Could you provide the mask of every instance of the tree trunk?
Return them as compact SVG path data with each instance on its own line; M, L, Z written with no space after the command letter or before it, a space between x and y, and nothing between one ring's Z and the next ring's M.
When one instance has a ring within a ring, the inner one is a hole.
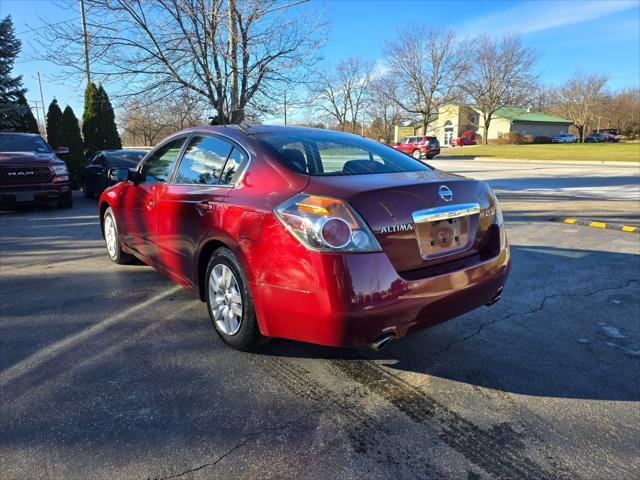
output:
M490 117L484 119L484 144L487 145L488 143L488 137L489 129L491 121L491 118Z
M580 126L577 126L577 128L579 135L579 139L580 143L584 143L584 125Z
M422 116L422 123L423 135L426 135L427 133L427 127L428 115L427 113L423 113Z

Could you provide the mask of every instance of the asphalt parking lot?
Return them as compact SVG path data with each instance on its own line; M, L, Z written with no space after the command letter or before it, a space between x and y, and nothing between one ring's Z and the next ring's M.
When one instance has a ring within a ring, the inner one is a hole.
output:
M621 219L633 224L638 215L640 196L605 193L639 185L638 168L560 166L524 172L522 164L497 170L495 162L433 161L438 167L489 180L502 200L513 254L513 271L501 302L393 343L383 351L333 349L275 340L253 354L227 349L213 332L205 306L158 273L142 265L117 266L109 261L100 234L95 201L77 197L73 210L34 208L0 214L0 477L10 479L52 478L79 479L329 478L458 479L628 479L640 476L640 235L550 222L550 216L569 214Z

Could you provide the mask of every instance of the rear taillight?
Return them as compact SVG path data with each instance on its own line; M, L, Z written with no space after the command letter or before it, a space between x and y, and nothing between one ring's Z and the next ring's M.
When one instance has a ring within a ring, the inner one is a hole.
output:
M368 227L359 215L344 201L329 197L304 194L298 194L280 205L273 211L276 217L304 246L312 250L319 251L364 252L381 251L379 244Z

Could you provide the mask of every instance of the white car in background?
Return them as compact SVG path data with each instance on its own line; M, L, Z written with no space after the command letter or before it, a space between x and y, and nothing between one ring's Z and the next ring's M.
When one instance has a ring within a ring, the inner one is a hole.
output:
M577 142L577 138L575 134L566 133L562 133L552 138L552 143L575 143Z

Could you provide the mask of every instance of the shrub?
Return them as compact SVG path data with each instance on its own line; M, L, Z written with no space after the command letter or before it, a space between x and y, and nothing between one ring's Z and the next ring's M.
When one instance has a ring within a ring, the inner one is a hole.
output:
M463 138L467 138L473 140L475 139L476 133L471 130L466 130L462 132L461 137Z
M535 143L538 144L550 144L551 142L551 138L546 136L537 136L539 137L535 137Z
M536 143L536 137L530 134L523 136L523 143L526 144L531 144Z
M520 134L513 132L506 132L500 137L489 142L500 145L515 144L521 144L525 143L523 138Z

